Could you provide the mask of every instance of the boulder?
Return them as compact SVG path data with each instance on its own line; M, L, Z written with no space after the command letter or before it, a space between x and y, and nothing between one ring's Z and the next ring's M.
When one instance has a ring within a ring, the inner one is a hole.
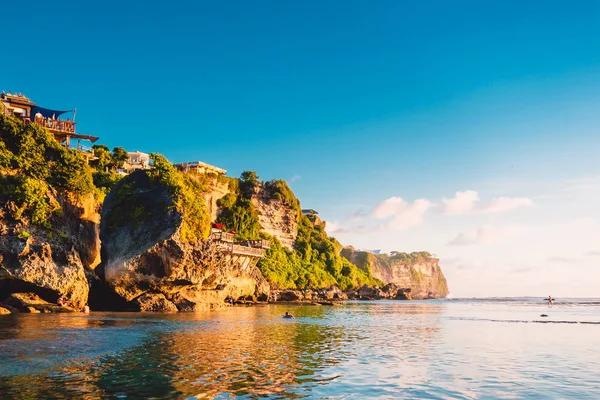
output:
M383 293L380 289L376 287L372 287L365 284L360 288L358 290L358 296L360 299L367 300L376 300L380 299L383 295Z
M60 306L47 302L34 293L13 293L3 301L3 305L11 307L21 312L30 313L37 313L42 312L46 313L51 312L75 312L75 308L64 306Z
M299 301L304 299L304 296L302 292L298 290L285 290L281 291L277 292L279 293L275 293L274 301Z
M412 289L410 288L402 288L398 290L396 295L395 298L397 300L412 300Z
M0 315L12 314L11 313L11 311L9 309L2 307L0 307Z
M355 290L351 290L344 292L344 294L347 298L347 299L351 300L355 300L359 298L358 292Z
M135 299L134 303L139 306L139 310L145 312L177 312L178 310L177 306L172 302L166 299L163 293L146 293Z
M348 296L343 292L341 290L338 286L334 285L330 287L325 289L320 290L319 293L321 298L331 300L344 300L348 299Z

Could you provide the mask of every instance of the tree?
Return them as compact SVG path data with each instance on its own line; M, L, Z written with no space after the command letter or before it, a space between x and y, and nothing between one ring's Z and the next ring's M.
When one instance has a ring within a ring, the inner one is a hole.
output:
M256 186L259 181L259 176L255 173L257 172L245 170L247 171L243 171L240 177L240 181L239 188L241 193L243 197L247 198L251 198Z
M100 145L93 145L92 147L94 154L94 156L98 159L94 161L96 166L100 171L104 171L108 165L112 162L112 157L111 153L109 149L106 145L102 144Z
M126 150L122 147L115 147L112 153L112 157L111 155L113 165L117 168L123 168L124 165L128 158L128 154Z

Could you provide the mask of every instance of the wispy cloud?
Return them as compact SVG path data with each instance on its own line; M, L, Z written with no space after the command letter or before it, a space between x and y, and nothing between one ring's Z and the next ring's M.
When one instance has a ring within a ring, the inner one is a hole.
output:
M405 200L399 197L393 197L383 201L374 208L371 214L374 218L381 219L386 219L391 218L388 222L382 225L381 228L395 231L408 229L422 224L424 215L428 212L427 211L435 205L426 199L418 199L411 203L406 202Z
M553 263L568 264L572 264L579 263L583 260L577 257L563 256L550 256L552 257L548 257L547 261Z
M600 251L590 251L586 253L586 256L595 257L600 257Z
M360 234L368 232L372 229L363 225L357 226L345 226L336 221L332 222L327 222L325 230L330 235Z
M532 267L518 267L510 270L510 273L517 274L521 274L533 271L535 269Z
M528 198L515 198L502 197L498 198L495 198L481 208L481 212L488 213L494 213L507 211L515 209L521 207L529 207L533 205L533 201Z
M463 233L460 233L452 240L448 244L452 246L462 246L477 245L481 244L486 245L494 244L511 238L515 236L517 232L515 228L504 227L500 228L488 226L483 226L475 230Z
M297 175L292 176L289 180L290 182L294 182L301 179L301 176L296 174Z
M529 207L533 205L533 202L530 198L522 197L515 198L505 197L494 198L486 203L481 203L479 195L476 191L470 190L456 192L454 197L449 199L443 198L444 208L444 213L448 215L461 215L478 212L481 213L497 213L511 210L522 207Z
M477 202L480 200L477 192L472 190L468 190L464 191L460 191L456 192L454 197L449 199L444 198L443 200L444 206L445 204L444 212L449 215L458 215L467 213L472 212Z
M363 210L364 209L360 209L354 213L350 218L353 221L359 221L369 216L369 213Z

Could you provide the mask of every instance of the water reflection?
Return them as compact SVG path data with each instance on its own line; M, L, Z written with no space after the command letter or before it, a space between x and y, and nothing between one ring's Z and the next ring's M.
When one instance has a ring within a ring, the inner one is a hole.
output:
M577 371L580 387L590 390L589 382L597 382L592 370L600 370L598 351L591 353L583 343L600 344L594 330L587 326L577 332L572 325L553 328L554 338L543 334L542 327L529 324L502 324L456 319L473 313L442 302L352 302L340 307L235 307L227 311L166 315L114 313L13 315L0 318L0 399L51 398L225 398L231 396L253 398L268 396L279 398L324 397L376 398L471 397L513 392L528 395L533 390L524 383L515 383L524 372L563 374L564 379L573 379L567 365ZM573 332L587 335L584 341L571 343L568 354L557 354L559 346L553 346L552 357L566 367L554 372L545 370L547 362L540 354L548 354L548 340L565 345ZM294 320L282 319L281 315L289 310L298 317ZM596 368L583 369L577 359ZM541 342L533 352L532 340ZM533 367L528 366L527 359L537 362ZM485 338L493 337L495 345Z
M90 316L61 314L49 315L14 315L0 319L0 351L2 355L0 398L63 398L84 397L89 398L120 397L137 398L160 397L185 397L212 398L229 394L240 396L280 395L287 398L304 397L312 388L336 379L335 366L357 357L357 348L371 348L376 354L363 353L362 360L376 358L398 346L424 343L434 330L426 327L416 328L409 318L440 312L438 305L427 308L410 307L391 313L387 309L375 310L360 304L344 307L294 307L295 320L282 320L283 306L239 308L221 312L168 315L128 314L94 314ZM389 334L390 330L406 330L406 342L381 342L381 337Z

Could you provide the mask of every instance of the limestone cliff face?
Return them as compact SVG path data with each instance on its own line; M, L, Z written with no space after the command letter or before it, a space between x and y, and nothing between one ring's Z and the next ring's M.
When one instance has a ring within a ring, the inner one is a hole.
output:
M392 283L403 289L410 289L410 294L413 299L444 298L448 295L448 289L447 282L439 265L439 260L430 256L426 252L409 254L401 253L394 253L390 256L386 255L375 255L365 252L356 251L351 248L345 248L342 252L343 256L362 269L369 269L373 276L387 284Z
M255 189L251 201L258 213L259 223L261 227L261 231L278 238L284 247L293 250L298 231L297 216L297 211L280 200L270 198L264 185L258 185ZM202 194L212 221L216 221L220 211L218 201L230 193L232 193L228 184L219 180L214 177L208 177L205 183L208 187L208 190Z
M252 203L259 213L259 221L262 231L278 238L284 247L293 250L298 231L297 216L297 211L286 205L280 200L269 199L265 196L264 189L259 189L252 199Z
M209 189L201 195L204 198L207 209L211 217L211 221L216 221L218 214L219 208L217 204L218 201L230 192L229 186L227 183L221 182L216 179L209 179L208 181Z
M268 294L269 286L250 259L243 257L232 258L222 253L209 241L187 242L181 239L182 215L175 209L174 199L165 186L151 181L143 171L138 171L121 180L107 197L103 205L100 235L102 242L102 264L97 270L102 280L125 302L133 309L158 311L193 310L223 306L227 296L238 297ZM128 208L140 209L137 219L131 218L122 219L122 202L129 202ZM118 198L124 194L123 188L127 188L127 198ZM103 308L111 308L111 304L106 304Z
M98 222L100 217L97 212L98 204L92 195L77 198L68 193L51 192L50 195L54 203L59 205L62 212L53 217L51 229L32 225L26 221L16 222L5 217L5 207L11 207L11 203L3 204L0 208L0 302L12 293L33 292L48 302L56 302L59 296L63 296L69 305L75 308L82 308L87 302L89 289L87 277L92 274L91 269L98 263L100 250Z

